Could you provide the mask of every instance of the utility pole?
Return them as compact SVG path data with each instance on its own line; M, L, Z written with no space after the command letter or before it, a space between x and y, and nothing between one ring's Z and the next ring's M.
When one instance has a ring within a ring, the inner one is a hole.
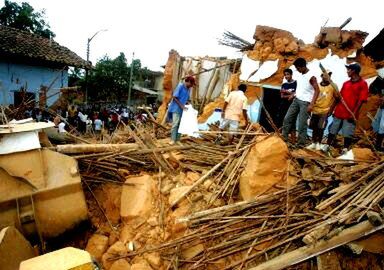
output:
M92 37L87 39L87 46L86 57L86 61L89 62L90 50L90 43L95 36L99 33L102 32L107 31L107 29L103 29L98 31L97 31ZM86 85L85 86L85 102L87 105L88 99L88 69L86 69L85 78Z
M131 94L132 84L133 68L134 58L135 54L133 51L132 58L132 59L130 67L130 73L129 84L128 93L127 106L130 106L131 100Z

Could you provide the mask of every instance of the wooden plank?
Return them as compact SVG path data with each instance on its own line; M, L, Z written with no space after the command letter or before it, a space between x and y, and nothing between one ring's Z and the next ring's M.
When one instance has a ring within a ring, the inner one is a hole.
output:
M137 150L139 149L139 145L135 143L125 143L123 144L75 144L57 145L56 150L61 153L69 154L84 153L90 153L111 152L125 151L132 150Z
M16 124L0 125L0 134L6 134L18 132L23 132L37 130L53 127L55 126L54 123L36 122L38 123L33 122L35 123Z

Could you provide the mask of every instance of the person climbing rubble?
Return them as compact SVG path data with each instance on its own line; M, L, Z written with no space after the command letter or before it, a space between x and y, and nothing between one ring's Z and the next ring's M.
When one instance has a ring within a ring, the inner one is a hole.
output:
M244 94L248 87L244 84L240 84L237 90L230 92L230 93L225 100L222 113L222 117L220 125L220 130L222 131L229 127L229 133L228 144L232 144L234 137L233 132L237 131L241 115L243 115L247 126L248 124L247 108L248 104L247 98ZM221 137L220 135L216 141L220 141Z
M312 129L312 143L306 148L313 150L321 150L321 144L326 126L327 126L328 118L332 113L336 105L337 91L331 83L331 78L332 72L327 69L326 73L321 74L322 81L320 83L319 89L320 91L319 96L313 108L310 121L309 128Z
M185 77L184 83L180 83L176 88L173 94L173 98L169 106L169 113L172 113L172 117L171 140L171 144L174 144L180 140L181 135L178 131L183 111L188 109L185 106L190 96L190 90L195 84L195 78L191 76Z
M307 135L307 130L308 126L307 121L319 94L319 88L316 77L314 72L308 69L306 60L303 58L297 58L293 64L298 71L302 75L297 78L297 85L295 97L293 101L288 110L283 122L282 134L285 140L288 141L288 135L291 131L295 125L298 117L298 147L304 147L306 143Z
M357 119L359 111L363 103L367 101L369 92L367 83L360 75L361 67L358 63L354 63L346 66L347 70L347 74L350 79L344 83L340 91L340 96L337 102L333 115L333 121L329 129L327 144L321 149L325 152L329 151L330 146L334 144L336 137L341 129L344 139L342 153L347 152L352 143L352 137L354 134L356 126L355 120Z

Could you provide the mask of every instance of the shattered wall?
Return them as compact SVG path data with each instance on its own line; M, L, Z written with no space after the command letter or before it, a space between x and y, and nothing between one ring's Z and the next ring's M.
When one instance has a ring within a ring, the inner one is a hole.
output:
M167 110L167 106L169 103L172 97L172 92L177 83L177 81L176 80L179 68L180 55L174 50L169 51L169 55L165 68L164 72L163 87L163 100L162 104L159 108L158 113L158 119L162 120L163 119L165 115Z

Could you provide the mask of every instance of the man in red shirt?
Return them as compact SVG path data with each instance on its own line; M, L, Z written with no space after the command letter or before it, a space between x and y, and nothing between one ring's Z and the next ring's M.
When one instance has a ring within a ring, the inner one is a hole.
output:
M352 136L354 135L356 124L354 120L357 116L362 104L367 101L369 91L367 83L360 76L361 66L357 63L346 65L348 77L351 79L344 83L340 92L341 98L340 97L333 113L333 122L329 129L327 144L323 150L328 151L330 146L334 143L336 136L341 129L344 139L344 145L343 152L346 152L352 143ZM348 111L341 99L342 99L354 115L354 116Z

